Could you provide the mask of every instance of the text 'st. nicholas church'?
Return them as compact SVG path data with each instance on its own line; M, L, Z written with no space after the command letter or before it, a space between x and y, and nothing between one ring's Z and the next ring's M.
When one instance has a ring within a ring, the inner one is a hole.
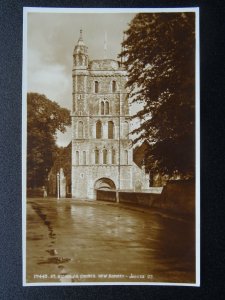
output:
M129 100L125 87L127 79L127 74L122 64L118 61L110 59L96 60L89 61L88 53L88 49L83 40L81 30L79 39L73 53L73 69L72 73L73 79L72 130L72 197L76 199L96 199L96 189L111 189L134 190L136 186L141 186L142 189L147 189L149 185L148 178L143 170L136 165L133 160L133 151L129 137L130 125Z

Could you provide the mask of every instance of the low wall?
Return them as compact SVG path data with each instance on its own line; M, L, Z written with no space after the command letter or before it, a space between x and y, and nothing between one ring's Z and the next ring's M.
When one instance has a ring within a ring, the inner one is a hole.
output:
M112 202L116 202L116 191L100 190L96 190L96 199L99 200L107 201Z
M191 180L172 180L167 182L167 184L163 189L159 200L158 201L154 201L153 206L153 207L166 209L170 210L174 212L179 212L193 214L195 213L195 182Z
M125 191L119 191L119 202L122 203L132 204L146 207L155 208L159 208L171 211L176 213L193 214L195 213L195 182L190 180L175 180L171 181L168 181L166 186L163 189L155 191L145 191L141 192ZM97 200L101 200L105 201L116 202L116 191L111 191L97 190Z
M143 192L119 192L119 202L122 203L130 203L142 206L148 207L152 207L152 206L154 202L159 200L160 196L160 194L147 193Z

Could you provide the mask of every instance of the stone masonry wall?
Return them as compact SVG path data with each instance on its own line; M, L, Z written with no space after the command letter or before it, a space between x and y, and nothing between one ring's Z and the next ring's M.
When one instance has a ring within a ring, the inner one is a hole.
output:
M100 178L102 182L109 180L112 181L117 189L133 189L136 177L143 182L143 176L138 173L134 174L133 151L130 146L129 133L130 128L129 119L129 106L127 93L125 86L127 79L125 70L121 66L119 62L111 59L88 61L87 47L85 45L81 36L74 50L73 89L72 124L72 197L80 199L95 199L95 184Z

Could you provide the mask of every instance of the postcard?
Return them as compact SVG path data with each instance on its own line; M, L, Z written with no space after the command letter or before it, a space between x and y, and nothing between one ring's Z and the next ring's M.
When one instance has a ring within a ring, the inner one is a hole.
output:
M23 198L23 286L73 285L165 285L200 286L200 151L199 32L199 8L191 8L113 9L43 8L25 7L23 17Z

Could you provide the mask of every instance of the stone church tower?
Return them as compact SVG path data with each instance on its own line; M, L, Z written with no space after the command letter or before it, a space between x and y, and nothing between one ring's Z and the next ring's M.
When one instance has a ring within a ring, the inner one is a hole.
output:
M73 70L72 74L73 80L72 130L73 134L72 139L72 197L76 199L95 199L96 195L96 189L133 189L135 185L135 180L143 181L146 177L140 169L133 163L133 152L128 134L130 129L129 119L129 106L127 93L125 88L125 84L127 79L125 70L122 65L118 61L110 59L96 60L89 61L88 54L88 49L83 40L81 30L79 39L73 53ZM148 183L148 179L145 187Z

